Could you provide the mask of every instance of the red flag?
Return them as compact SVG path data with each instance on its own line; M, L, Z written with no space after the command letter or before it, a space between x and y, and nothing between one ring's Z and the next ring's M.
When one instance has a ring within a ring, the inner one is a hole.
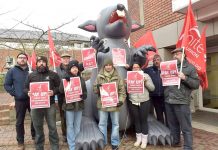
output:
M134 45L134 47L138 48L139 47L143 45L152 45L156 50L156 52L150 51L149 50L146 56L147 59L145 65L141 68L143 68L147 67L148 63L148 62L153 60L153 56L156 54L158 54L158 53L155 41L152 34L152 31L147 31Z
M188 44L192 44L188 42L191 42L192 38L190 34L193 34L191 35L195 37L193 38L200 38L200 34L198 29L197 22L196 22L194 14L192 10L191 4L191 0L190 0L189 7L188 5L188 10L186 15L184 23L183 28L178 41L177 42L176 47L178 48L182 47L186 47Z
M29 56L28 54L28 65L29 65L31 70L35 70L36 68L36 53L34 49L32 52L32 56Z
M49 59L50 65L54 67L55 68L60 65L61 61L61 57L60 56L56 51L55 49L53 40L51 34L49 26L48 28L48 34L49 48Z
M202 48L204 49L202 53L204 53L200 56L202 57L198 59L202 60L201 61L202 71L198 73L199 75L200 80L202 88L205 89L209 88L208 87L208 82L206 68L206 31L207 27L208 26L204 27L203 31L202 31L200 43L202 44Z
M206 46L204 49L204 45L206 45L201 43L205 41L201 41L206 39L205 38L201 38L200 32L199 32L198 28L191 5L191 1L190 1L184 23L182 31L176 45L177 48L182 47L186 48L185 49L186 59L193 65L194 65L197 70L199 77L206 73L206 62L204 61L206 53ZM201 82L201 86L204 87L203 82Z
M35 50L33 50L32 55L30 61L30 65L32 70L35 70L36 68L36 54Z

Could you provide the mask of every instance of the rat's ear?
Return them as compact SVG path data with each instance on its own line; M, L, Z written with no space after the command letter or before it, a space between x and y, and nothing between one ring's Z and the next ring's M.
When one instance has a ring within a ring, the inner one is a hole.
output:
M131 32L134 32L144 27L144 25L141 25L134 20L132 20Z
M78 27L84 30L91 32L97 32L96 27L96 21L92 20L89 20L80 25Z

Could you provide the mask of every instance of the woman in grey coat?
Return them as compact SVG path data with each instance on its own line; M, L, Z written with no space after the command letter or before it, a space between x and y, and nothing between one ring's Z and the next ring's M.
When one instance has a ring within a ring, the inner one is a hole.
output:
M148 129L148 124L147 119L150 108L150 100L149 93L150 91L154 91L155 87L149 75L145 73L143 73L144 77L144 93L129 93L130 106L130 110L133 116L134 120L136 136L136 141L134 144L134 146L138 147L141 143L141 148L144 149L145 149L147 145ZM135 62L132 67L132 71L141 71L141 66L138 64L140 63Z

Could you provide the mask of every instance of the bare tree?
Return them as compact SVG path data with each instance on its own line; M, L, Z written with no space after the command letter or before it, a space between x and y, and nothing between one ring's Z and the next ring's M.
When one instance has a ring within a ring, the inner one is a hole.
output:
M14 45L9 45L7 40L3 41L1 41L0 45L1 45L8 48L10 50L23 51L30 54L32 50L36 50L38 51L37 52L37 54L47 53L49 51L44 48L44 50L37 50L38 47L40 43L41 45L45 44L47 45L48 40L46 36L48 32L48 30L44 30L41 28L35 25L31 25L27 23L25 23L25 21L29 16L24 19L20 21L16 20L18 23L13 26L9 29L4 30L0 35L7 34L15 39L13 39L8 40L10 41L10 40L15 43L19 43L20 44L19 48L17 45L13 46ZM61 39L61 41L58 42L62 45L67 42L69 37L69 39L73 36L70 34L68 34L61 31L61 28L75 21L76 17L67 22L63 23L60 25L54 28L50 29L52 31L56 31L56 33L61 34L68 35L67 37L67 39L65 35L65 39ZM21 24L31 28L35 30L36 31L27 31L22 33L17 34L14 29L18 24ZM62 38L62 36L60 36L59 37L59 41L60 39L60 37ZM53 36L55 42L55 36ZM1 67L3 68L5 65L5 64ZM34 35L34 39L33 37Z

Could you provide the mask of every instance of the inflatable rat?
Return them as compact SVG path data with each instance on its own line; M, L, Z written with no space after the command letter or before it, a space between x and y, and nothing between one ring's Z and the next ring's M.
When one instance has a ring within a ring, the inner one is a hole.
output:
M83 117L81 126L81 130L79 134L76 139L76 149L91 149L93 150L98 148L103 149L103 136L99 130L97 125L98 115L98 111L96 105L97 96L93 92L93 84L97 76L98 72L102 66L106 58L112 58L112 48L118 48L125 49L126 53L126 60L127 64L131 65L135 61L139 62L142 66L146 60L145 55L149 50L154 51L156 50L152 46L146 45L140 47L136 49L130 48L127 41L130 35L130 33L139 30L142 26L131 20L131 19L124 5L118 3L117 5L105 8L101 11L99 16L96 21L91 20L87 21L78 27L82 29L91 32L97 32L98 37L91 37L91 46L97 50L96 56L98 68L92 70L91 79L86 82L88 93L88 97L85 103L85 109L83 113ZM157 145L158 139L165 146L165 141L169 144L171 144L170 134L168 129L151 116L149 119L149 136L148 140L150 144ZM119 119L120 130L123 130L129 128L131 124L131 119L128 108L127 102L126 100L124 104L121 108L120 113L120 121ZM125 67L121 66L115 66L119 74L124 80L127 75L127 71Z

